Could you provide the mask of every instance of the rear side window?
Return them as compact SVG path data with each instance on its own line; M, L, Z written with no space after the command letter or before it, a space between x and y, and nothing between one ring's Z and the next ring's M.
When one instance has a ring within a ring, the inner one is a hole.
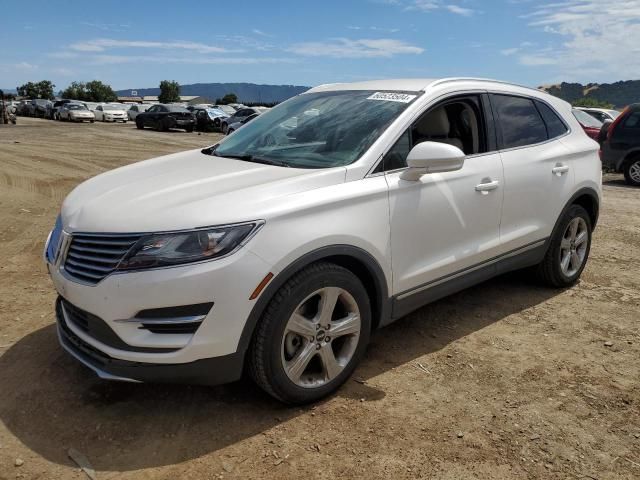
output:
M640 129L640 111L636 111L628 116L624 123L623 128L628 129Z
M492 102L497 118L498 129L501 134L501 142L500 148L505 149L525 146L547 141L547 130L544 122L533 101L527 98L498 94L492 95Z
M568 128L553 109L544 103L536 100L536 105L546 125L549 139L556 138L565 134L568 130Z

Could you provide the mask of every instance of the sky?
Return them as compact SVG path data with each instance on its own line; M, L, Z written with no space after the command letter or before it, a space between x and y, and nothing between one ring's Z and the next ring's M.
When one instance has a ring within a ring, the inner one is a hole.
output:
M640 0L325 0L321 1L237 0L142 1L136 0L31 0L27 2L4 0L0 2L0 87L12 89L28 81L53 80L58 91L72 82L99 79L117 89L156 87L163 78L185 83L240 82L315 86L322 83L359 81L380 78L472 76L500 79L534 87L566 81L585 83L640 79Z

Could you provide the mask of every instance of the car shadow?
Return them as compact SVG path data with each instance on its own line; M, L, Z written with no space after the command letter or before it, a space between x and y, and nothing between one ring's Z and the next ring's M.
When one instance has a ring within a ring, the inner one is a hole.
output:
M53 324L23 337L0 357L0 420L26 446L49 461L70 466L66 451L71 447L83 452L97 470L124 471L174 464L206 455L270 429L303 413L311 407L290 407L273 400L247 380L219 387L137 384L102 381L60 349ZM437 351L462 338L516 313L546 301L561 292L536 285L519 272L500 277L422 308L399 321L374 333L366 358L350 380L334 395L372 401L385 397L385 392L367 385L366 381L397 367ZM432 359L420 359L427 368Z
M623 176L622 178L608 179L603 181L603 185L608 186L615 187L619 187L633 189L639 190L639 187L627 184Z

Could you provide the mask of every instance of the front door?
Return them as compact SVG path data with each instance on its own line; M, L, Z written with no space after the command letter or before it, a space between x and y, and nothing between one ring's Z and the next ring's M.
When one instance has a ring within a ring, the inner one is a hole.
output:
M496 256L501 248L499 235L504 183L501 157L488 140L483 104L479 94L446 100L428 111L408 129L385 157L393 169L385 174L389 189L393 283L393 292L398 298L408 297L482 268L482 264ZM402 180L401 160L412 146L426 139L456 145L468 155L460 171L424 175L417 181Z

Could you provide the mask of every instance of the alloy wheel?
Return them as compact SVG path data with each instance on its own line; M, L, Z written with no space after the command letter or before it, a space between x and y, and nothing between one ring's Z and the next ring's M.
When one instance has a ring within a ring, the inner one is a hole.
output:
M640 160L638 160L629 167L629 175L632 180L636 183L640 184Z
M348 291L337 287L325 287L316 291L300 302L287 322L283 335L281 347L281 359L284 370L288 378L299 387L312 388L322 386L336 378L350 362L357 348L361 329L361 321L360 312L356 301Z
M576 217L571 220L567 226L561 241L560 254L560 265L562 273L568 277L573 277L581 268L585 260L588 245L589 233L587 225L584 219L580 217Z

